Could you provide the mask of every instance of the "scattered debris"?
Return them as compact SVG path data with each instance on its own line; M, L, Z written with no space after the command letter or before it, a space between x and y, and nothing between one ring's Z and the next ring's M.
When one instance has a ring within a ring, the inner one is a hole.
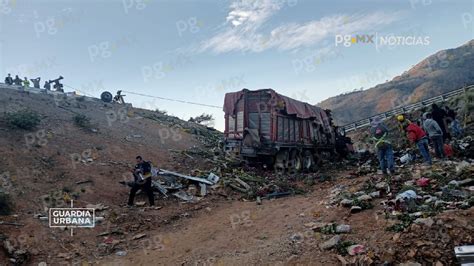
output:
M341 237L340 235L336 235L334 236L325 242L320 244L319 247L324 250L328 250L333 248L341 241Z
M352 256L362 254L366 252L365 247L365 246L357 244L358 245L352 245L347 248L347 253Z
M456 257L462 265L469 265L474 264L474 245L469 245L467 246L458 246L454 248L455 253Z
M182 191L179 191L173 194L176 197L189 202L194 200L194 196L190 195L186 192L181 190Z
M17 226L24 226L24 224L11 222L0 221L0 225L4 225Z
M132 240L135 240L140 239L148 235L143 233L142 234L138 234L132 237Z
M352 206L350 210L351 213L357 213L361 211L362 211L362 207L358 206Z

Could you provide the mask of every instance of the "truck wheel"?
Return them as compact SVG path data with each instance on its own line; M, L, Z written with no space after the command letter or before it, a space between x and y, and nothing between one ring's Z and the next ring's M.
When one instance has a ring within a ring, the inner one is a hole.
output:
M284 173L287 167L288 161L288 151L286 150L280 150L275 156L274 169L276 173Z
M313 170L314 164L315 164L314 161L313 157L310 151L306 150L303 155L303 169L307 171L309 171Z
M299 151L295 149L293 149L290 154L289 167L289 169L292 173L296 173L301 171L303 167L303 164L301 156Z
M112 101L113 97L111 93L107 91L105 91L101 94L100 98L101 96L101 100L107 103L110 103Z

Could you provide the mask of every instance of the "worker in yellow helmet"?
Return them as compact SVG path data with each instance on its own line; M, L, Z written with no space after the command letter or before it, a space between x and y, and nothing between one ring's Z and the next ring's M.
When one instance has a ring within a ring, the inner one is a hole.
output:
M404 125L406 125L410 123L411 123L411 121L407 119L406 119L404 115L400 114L399 116L398 114L396 118L399 123L399 128L402 133L404 129Z
M397 115L396 118L398 122L398 127L400 134L405 135L405 131L404 129L407 125L411 123L411 121L406 118L405 117L403 114L399 114L401 115ZM400 141L403 142L398 144L402 146L409 145L409 143L405 138L401 138Z

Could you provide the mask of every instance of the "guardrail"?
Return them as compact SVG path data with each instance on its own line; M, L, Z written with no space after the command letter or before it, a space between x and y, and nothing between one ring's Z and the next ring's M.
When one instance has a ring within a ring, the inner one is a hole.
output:
M353 122L344 126L343 127L346 132L349 132L369 125L373 118L379 118L383 120L400 114L404 114L411 111L416 110L434 103L441 102L457 96L464 93L468 90L474 88L474 85L470 85L459 89L453 90L437 96L427 99L411 104L393 109L370 117Z

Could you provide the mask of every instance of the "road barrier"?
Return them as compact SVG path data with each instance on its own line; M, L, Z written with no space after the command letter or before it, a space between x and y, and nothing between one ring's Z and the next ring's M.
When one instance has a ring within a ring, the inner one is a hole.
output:
M402 114L416 110L420 109L423 107L430 105L434 103L442 102L462 94L466 92L470 89L474 88L474 85L470 85L459 89L453 90L437 96L427 99L411 104L393 109L392 110L374 115L367 118L356 121L343 126L344 130L348 132L361 128L368 126L373 119L378 118L384 120L397 115Z

